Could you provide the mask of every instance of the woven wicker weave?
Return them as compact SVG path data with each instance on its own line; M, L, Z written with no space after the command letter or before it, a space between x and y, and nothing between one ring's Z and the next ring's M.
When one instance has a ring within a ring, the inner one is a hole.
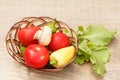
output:
M6 37L6 45L8 52L12 58L18 62L19 63L29 68L30 68L25 62L24 58L20 55L20 48L22 44L20 43L17 37L17 34L20 29L26 27L33 25L40 27L44 27L45 24L51 22L55 21L54 20L53 18L47 17L27 17L23 19L23 20L16 23L12 26L8 33ZM71 42L75 41L73 42L75 43L74 45L76 49L76 51L74 57L64 66L58 69L54 69L56 68L53 69L47 68L46 67L42 69L39 70L42 71L40 70L47 71L57 71L61 70L66 66L72 62L75 57L77 52L77 49L78 45L77 47L78 42L77 41L77 37L75 33L68 25L61 21L56 21L56 25L55 23L58 33L59 31L62 32L66 29L68 31L69 35L70 36L68 36Z

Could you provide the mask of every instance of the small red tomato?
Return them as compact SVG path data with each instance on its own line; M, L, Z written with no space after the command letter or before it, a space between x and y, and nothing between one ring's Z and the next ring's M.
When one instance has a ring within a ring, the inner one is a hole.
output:
M70 45L70 43L69 39L64 33L60 32L56 32L58 33L54 33L52 36L51 43L50 41L49 47L51 51L54 51L64 47L66 47Z
M36 69L40 69L46 66L49 60L49 53L47 49L43 46L38 44L32 44L28 46L27 47L24 52L24 57L25 61L27 64L29 66Z
M40 29L39 27L33 27L31 28L23 28L18 31L18 38L21 43L26 46L30 45L31 44L37 43L37 40L33 39L33 37L36 31Z

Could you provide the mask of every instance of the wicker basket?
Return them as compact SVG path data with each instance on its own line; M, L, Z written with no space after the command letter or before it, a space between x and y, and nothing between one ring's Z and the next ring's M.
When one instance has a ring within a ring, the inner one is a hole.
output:
M12 58L18 62L19 63L29 68L30 68L25 62L24 58L20 55L20 48L22 44L20 43L17 37L17 34L20 29L28 26L33 25L41 27L44 27L45 24L51 22L55 21L54 20L53 18L47 17L27 17L25 18L21 21L18 22L13 25L7 34L6 39L6 47L8 51L8 52ZM42 69L38 70L39 71L57 71L61 70L66 66L72 62L76 55L78 46L77 43L78 45L77 37L75 33L68 25L61 21L56 21L56 24L55 25L57 29L57 32L64 32L62 31L66 29L68 31L69 35L70 36L68 36L71 42L75 41L73 42L75 43L74 45L76 49L74 57L64 66L58 69L54 68L50 69L52 68L46 68L46 67Z

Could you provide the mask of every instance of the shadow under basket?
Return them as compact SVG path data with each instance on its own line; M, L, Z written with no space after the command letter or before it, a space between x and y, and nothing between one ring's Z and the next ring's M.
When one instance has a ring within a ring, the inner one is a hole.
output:
M6 39L6 46L7 50L11 57L19 63L29 68L30 68L25 62L24 58L25 57L21 56L20 52L20 48L22 45L19 41L17 35L19 30L22 28L30 26L34 25L32 26L44 27L45 24L52 22L54 22L54 19L49 17L25 17L24 19L14 24L11 28L7 34ZM63 66L60 68L55 69L57 68L44 67L43 69L37 69L37 71L59 71L63 69L64 68L73 61L77 53L78 45L77 36L75 32L73 32L75 31L71 29L68 25L61 21L56 21L55 27L57 28L57 32L63 32L63 34L66 30L67 32L66 36L67 35L68 36L71 43L71 45L73 45L74 46L76 50L75 49L75 54L73 58L64 66ZM75 44L72 44L73 43Z

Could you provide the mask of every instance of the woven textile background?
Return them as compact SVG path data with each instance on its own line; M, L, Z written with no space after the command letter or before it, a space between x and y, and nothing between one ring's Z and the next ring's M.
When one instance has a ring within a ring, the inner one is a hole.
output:
M120 0L0 0L0 80L120 80L120 31ZM48 16L54 18L56 18L68 24L71 28L75 28L80 25L87 26L91 24L98 25L102 25L106 27L107 29L111 30L115 29L117 30L117 34L115 38L109 47L111 54L110 62L106 64L107 72L105 76L103 78L97 75L96 74L89 63L80 66L78 65L72 64L63 70L59 72L52 72L54 73L48 72L36 72L26 68L22 66L13 60L9 55L6 49L5 42L5 37L11 26L16 22L21 20L25 17L29 17L30 16L37 16L35 17L44 16Z

